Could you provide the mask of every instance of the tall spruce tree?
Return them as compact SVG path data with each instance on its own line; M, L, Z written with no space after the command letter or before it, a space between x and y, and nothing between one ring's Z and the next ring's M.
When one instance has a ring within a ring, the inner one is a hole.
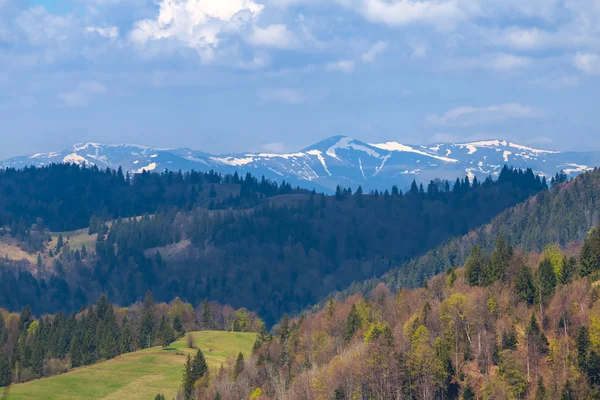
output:
M471 286L482 286L485 282L485 278L488 274L489 266L489 262L484 255L481 246L477 245L473 247L470 255L467 260L465 266L465 271L467 283Z
M540 306L540 310L543 310L542 306L553 294L557 283L555 274L554 269L550 260L545 257L540 263L538 270L538 301Z
M213 323L213 317L211 308L209 303L208 298L205 298L203 303L202 312L202 329L204 330L208 330L212 329Z
M360 316L357 309L354 303L351 307L349 314L347 318L345 327L344 332L344 341L349 342L360 328L362 324Z
M244 356L240 351L239 353L236 360L233 373L233 379L237 379L243 371L245 366Z
M191 372L192 378L195 382L204 376L204 375L208 370L208 365L203 354L201 350L199 349L196 354L192 362Z
M486 275L485 284L488 286L503 279L505 276L510 261L513 255L513 250L509 243L506 240L502 234L497 239L490 266L490 273Z
M182 383L183 391L183 396L185 400L192 400L194 395L194 385L195 383L193 375L192 360L191 356L188 353L185 365Z
M0 353L0 387L4 387L10 385L12 381L11 366L7 355Z
M154 339L154 331L156 323L155 310L155 302L153 297L150 291L148 291L145 296L142 306L142 318L140 330L139 345L140 348L146 348L152 346Z

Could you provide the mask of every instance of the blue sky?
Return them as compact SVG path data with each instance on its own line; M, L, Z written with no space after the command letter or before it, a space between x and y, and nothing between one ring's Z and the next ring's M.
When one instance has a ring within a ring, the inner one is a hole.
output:
M597 106L600 90L600 4L594 0L120 0L0 0L0 158L42 151L59 150L78 142L133 143L164 147L189 147L210 152L295 150L329 136L343 134L367 141L393 140L411 144L491 138L501 138L552 149L600 149L600 117Z

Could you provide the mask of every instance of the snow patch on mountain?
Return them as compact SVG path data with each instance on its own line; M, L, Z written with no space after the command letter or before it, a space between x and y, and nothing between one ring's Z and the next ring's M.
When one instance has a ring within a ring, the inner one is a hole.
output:
M400 143L396 142L384 142L386 143L371 144L371 146L390 151L405 152L409 152L419 154L425 156L434 158L442 161L454 163L459 161L445 156L441 156L416 149L410 146L404 145ZM433 151L439 151L441 145L434 147L428 148ZM421 146L425 149L427 147Z
M72 153L65 156L62 161L65 163L82 164L87 163L87 159L81 156L76 153Z
M372 157L379 158L380 154L372 149L368 147L361 144L357 144L355 140L351 138L347 137L342 137L338 142L329 148L326 152L330 156L339 160L339 157L337 156L336 149L351 149L361 151L366 153Z
M157 168L157 164L153 162L144 167L137 169L139 170L133 171L136 173L143 173L144 171L149 172L153 171Z

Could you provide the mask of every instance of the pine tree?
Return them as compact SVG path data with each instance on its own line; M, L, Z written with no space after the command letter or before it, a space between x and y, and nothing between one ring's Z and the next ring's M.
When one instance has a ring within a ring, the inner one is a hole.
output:
M120 353L123 354L128 353L134 350L133 345L133 335L130 324L125 316L123 323L123 327L120 334L119 341Z
M165 396L162 394L160 393L156 395L154 400L166 400Z
M289 337L290 333L289 320L289 316L285 313L280 323L279 332L279 338L281 343L286 343Z
M535 313L532 313L529 325L526 332L528 339L532 345L536 348L539 353L546 354L549 348L549 343L544 333L540 328L536 318Z
M581 268L580 271L581 276L586 276L596 271L600 270L600 226L592 229L585 240L580 255Z
M58 254L64 245L64 240L62 234L59 234L57 241L56 249L56 253Z
M207 298L206 297L203 303L202 316L202 329L204 330L208 330L212 329L212 324L213 318L211 308Z
M174 336L173 329L163 314L159 327L159 335L161 342L162 348L167 348L174 340Z
M522 263L517 266L516 275L514 281L515 287L515 291L519 299L523 301L529 305L532 305L535 301L535 296L536 290L531 271L529 267L526 264Z
M240 352L237 357L234 368L233 374L233 378L236 379L243 372L245 364L243 354Z
M578 355L577 362L580 369L585 371L587 369L588 359L588 355L590 344L590 340L588 328L584 325L579 328L577 334L577 349Z
M349 314L347 318L345 327L344 332L344 341L349 342L360 328L362 324L361 319L355 304L354 303L351 307Z
M192 362L192 378L195 382L204 376L208 369L208 366L204 356L201 350L199 349L196 354Z
M139 345L140 348L146 348L151 346L154 340L155 316L155 302L153 297L150 291L148 291L144 299L142 306L142 318L140 330Z
M12 381L10 363L7 355L1 355L0 353L0 387L4 387L10 385Z
M490 266L490 273L486 277L485 285L488 286L504 278L510 261L513 255L513 250L512 248L505 239L503 235L500 235L497 239Z
M545 301L551 297L554 292L556 285L556 276L552 264L548 258L544 258L541 262L538 268L538 301L541 306Z
M183 395L185 400L192 400L194 393L194 386L195 382L193 378L192 363L192 358L188 353L185 366L184 371L182 383L183 389Z
M183 335L185 332L181 318L179 315L176 315L173 320L173 328L179 335Z
M477 245L473 247L470 255L467 260L465 266L465 271L467 282L470 286L482 286L485 282L485 276L488 274L489 264L488 260L484 256L481 247Z

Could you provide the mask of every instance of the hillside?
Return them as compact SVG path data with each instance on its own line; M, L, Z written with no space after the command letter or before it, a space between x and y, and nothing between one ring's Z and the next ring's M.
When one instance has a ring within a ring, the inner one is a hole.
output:
M371 279L355 283L349 288L343 291L343 295L350 295L358 291L367 292L383 282L396 291L399 287L419 287L424 280L450 268L463 265L474 246L478 245L488 251L492 249L498 236L502 234L512 246L528 251L540 251L549 243L557 243L562 246L583 241L590 229L600 221L600 169L594 169L571 180L554 186L551 190L542 192L524 202L506 210L495 217L488 223L476 228L467 234L450 240L432 249L425 254L389 271L379 279Z
M193 355L198 351L187 347L185 337L173 343L166 351L160 346L122 355L114 359L89 366L79 368L64 374L11 386L7 400L32 400L36 399L59 400L125 399L138 400L152 399L158 393L163 393L169 399L174 398L181 383L182 374L187 354ZM228 358L237 356L240 351L248 357L257 334L251 333L216 331L193 332L195 346L203 351L207 362L214 374Z
M39 167L55 163L70 163L96 165L100 168L122 169L131 173L172 171L214 171L221 174L246 173L278 181L283 180L302 187L332 193L338 185L383 190L397 184L403 190L409 187L413 179L425 185L432 179L453 179L457 176L468 175L483 180L489 176L498 177L503 165L508 164L521 169L530 169L549 178L562 170L572 177L600 163L600 152L566 152L533 148L505 140L492 140L457 143L435 143L424 145L400 143L394 140L377 143L367 143L345 136L333 136L305 148L286 153L249 152L234 154L212 154L187 148L175 149L154 148L124 144L111 145L95 143L78 144L61 151L34 154L0 161L0 166L20 169L31 165Z
M0 305L16 310L29 303L37 313L77 309L105 292L114 303L126 305L139 300L149 289L159 300L169 301L176 295L195 304L206 298L257 311L270 325L286 312L298 311L332 291L342 289L353 282L377 276L457 235L463 234L484 223L508 208L547 188L546 183L532 172L503 168L497 180L488 177L483 183L466 177L452 182L436 180L425 187L414 183L406 194L395 187L382 193L338 188L334 196L320 195L250 177L221 177L213 184L215 196L207 209L194 193L196 180L213 179L209 174L146 174L134 178L131 186L119 172L104 172L71 166L67 171L77 177L90 175L110 191L115 186L120 189L105 197L104 203L111 204L110 213L94 214L105 209L100 198L90 205L84 202L94 185L84 186L82 195L72 201L81 202L80 215L73 223L87 216L91 224L87 233L68 234L59 245L60 236L39 230L38 225L63 224L53 207L48 207L49 222L38 218L35 228L14 218L13 207L0 208L0 216L13 221L7 235L24 243L24 248L38 244L40 262L26 269L17 267L0 269ZM140 218L118 218L109 225L102 215L129 214L133 210L153 212ZM26 171L15 181L26 182L29 175L58 173L66 167L59 166L47 171ZM5 203L22 205L32 220L37 210L17 197L5 199ZM219 196L221 185L228 187L235 185L240 189L237 196ZM41 192L59 199L62 194L47 186ZM89 235L98 235L93 249L82 245L94 243Z
M475 250L464 267L453 269L427 280L423 288L393 292L382 284L362 295L358 294L339 301L330 300L323 309L293 320L283 317L272 337L261 337L261 346L246 363L242 374L233 380L229 369L219 375L203 393L204 398L247 398L259 388L264 399L414 399L551 400L599 399L600 393L600 225L588 235L583 246L570 243L565 250L553 243L542 252L524 252L513 248L501 237L497 238L492 252ZM277 366L281 374L275 377L267 372Z

